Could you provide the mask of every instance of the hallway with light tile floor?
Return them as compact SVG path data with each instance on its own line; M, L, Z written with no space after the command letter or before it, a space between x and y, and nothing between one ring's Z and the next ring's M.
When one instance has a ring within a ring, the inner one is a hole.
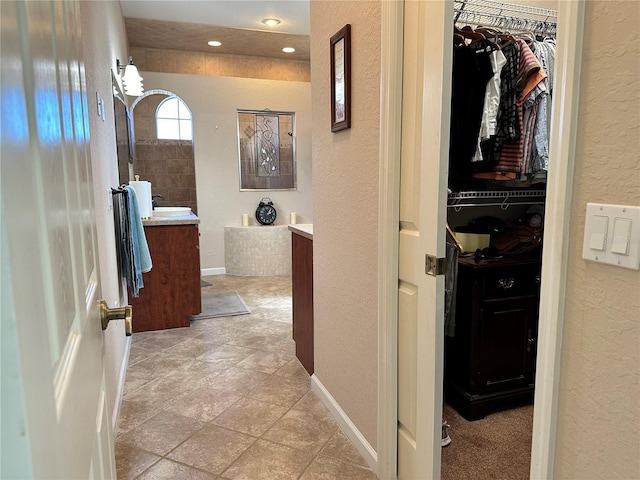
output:
M310 389L310 378L294 356L295 347L291 335L291 278L287 276L271 277L241 277L222 275L203 278L211 284L202 291L237 291L250 309L250 314L192 321L190 328L138 333L133 335L116 440L116 459L118 479L190 479L249 480L372 479L376 478L321 402Z

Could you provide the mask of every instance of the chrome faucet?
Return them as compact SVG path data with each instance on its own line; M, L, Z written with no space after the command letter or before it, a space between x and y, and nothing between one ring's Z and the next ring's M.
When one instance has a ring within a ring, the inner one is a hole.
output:
M159 194L154 194L156 195L152 195L152 208L155 209L158 205L155 199L158 198L162 200L166 199L165 198L163 195Z

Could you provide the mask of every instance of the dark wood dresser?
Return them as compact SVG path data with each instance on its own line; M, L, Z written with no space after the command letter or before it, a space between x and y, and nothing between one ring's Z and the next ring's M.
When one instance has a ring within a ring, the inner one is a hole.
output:
M478 260L472 257L459 259L455 323L455 333L453 337L445 336L445 399L452 405L468 420L478 420L491 411L510 403L529 402L533 399L537 337L540 274L540 257L528 256L506 257L502 259Z

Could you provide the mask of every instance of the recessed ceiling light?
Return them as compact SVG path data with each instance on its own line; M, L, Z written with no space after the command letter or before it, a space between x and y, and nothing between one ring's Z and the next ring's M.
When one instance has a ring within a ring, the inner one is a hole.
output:
M286 47L281 50L286 53L291 53L295 52L295 48L291 47Z
M212 46L217 47L222 45L220 41L210 41L209 40L208 45Z
M274 18L265 18L260 22L268 26L272 27L277 25L281 23L282 22L278 19Z

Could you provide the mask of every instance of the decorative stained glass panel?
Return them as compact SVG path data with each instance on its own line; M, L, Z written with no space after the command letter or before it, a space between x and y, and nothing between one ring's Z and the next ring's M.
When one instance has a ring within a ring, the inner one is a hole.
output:
M295 114L290 112L254 111L238 110L239 170L240 190L296 190L295 147Z

